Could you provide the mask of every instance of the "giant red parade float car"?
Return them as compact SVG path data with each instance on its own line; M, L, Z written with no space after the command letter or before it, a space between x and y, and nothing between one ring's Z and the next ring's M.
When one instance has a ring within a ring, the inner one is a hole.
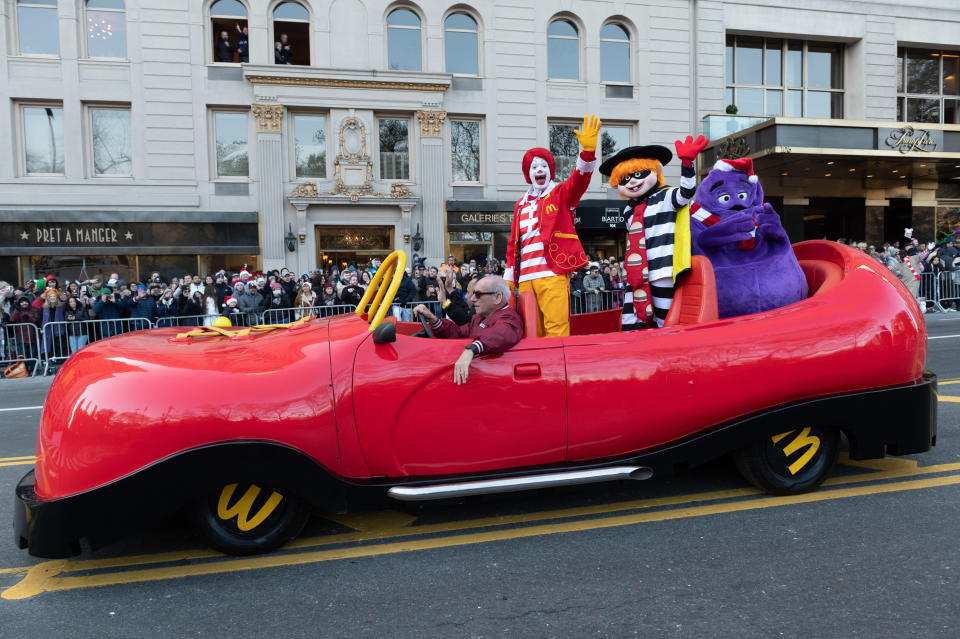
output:
M360 305L370 313L300 321L274 329L157 329L118 336L90 344L69 359L53 380L41 418L35 466L16 486L15 540L37 557L63 557L80 552L82 539L94 548L185 508L211 546L234 555L269 551L299 534L313 507L342 512L371 498L420 500L609 480L642 479L730 454L747 480L771 493L788 494L815 489L832 470L843 434L854 460L923 452L935 444L936 380L925 369L926 325L915 300L891 272L867 255L830 242L814 241L794 245L812 292L806 300L774 311L718 321L712 268L700 257L678 291L667 328L619 333L619 311L574 316L569 338L537 338L534 301L521 296L518 304L528 335L507 353L474 359L468 385L455 386L451 367L468 340L439 340L417 335L420 324L383 321L405 263L401 252L391 255Z

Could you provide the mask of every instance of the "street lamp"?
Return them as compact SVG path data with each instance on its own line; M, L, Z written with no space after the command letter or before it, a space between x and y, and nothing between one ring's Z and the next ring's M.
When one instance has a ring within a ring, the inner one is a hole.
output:
M285 237L286 248L290 252L296 252L296 244L297 238L292 232L292 223L288 227L288 232Z
M412 238L412 247L413 251L418 252L422 249L423 241L423 237L420 231L420 227L418 223L416 231Z

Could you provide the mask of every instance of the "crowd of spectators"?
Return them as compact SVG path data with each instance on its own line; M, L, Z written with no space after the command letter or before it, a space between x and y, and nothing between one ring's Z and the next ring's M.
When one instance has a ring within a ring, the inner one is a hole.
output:
M268 320L273 323L292 321L307 316L323 316L349 311L357 306L381 263L376 258L369 264L302 273L299 277L288 269L256 274L244 268L234 273L223 270L209 275L186 274L165 280L155 271L144 281L124 281L117 273L80 281L60 281L56 276L41 277L16 286L0 280L0 323L12 330L0 330L0 360L21 357L66 356L91 341L126 330L137 330L150 325L189 326L212 326L218 316L227 316L235 327L256 324L264 313L271 310ZM458 264L452 255L440 269L419 263L407 268L394 301L393 313L400 319L411 319L410 308L417 302L434 303L459 324L467 322L471 312L466 300L469 288L484 273L502 274L502 265L495 259L478 266L475 260ZM14 324L37 326L38 331L15 329ZM80 324L85 320L109 320ZM136 317L146 321L137 324Z
M947 298L941 305L944 310L950 312L957 311L956 302L953 298L960 283L960 253L954 235L949 235L936 242L922 242L917 238L907 237L902 241L886 242L879 246L845 238L837 239L839 243L846 244L871 256L886 266L896 274L918 300L927 312L939 312L937 305L927 306L925 302ZM945 278L938 275L944 272L952 274ZM923 274L933 274L928 278Z

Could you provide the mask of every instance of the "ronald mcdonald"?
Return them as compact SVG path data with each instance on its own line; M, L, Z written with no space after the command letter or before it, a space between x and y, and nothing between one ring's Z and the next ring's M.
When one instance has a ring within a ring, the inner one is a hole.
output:
M559 186L553 179L556 175L554 156L545 148L532 148L523 156L522 169L526 182L531 185L526 194L516 202L506 257L507 267L503 277L511 286L518 285L520 292L531 291L536 298L538 309L538 336L569 336L569 283L570 273L584 266L588 260L574 227L574 213L596 167L596 150L601 121L594 115L584 117L581 130L575 130L581 147L574 172Z

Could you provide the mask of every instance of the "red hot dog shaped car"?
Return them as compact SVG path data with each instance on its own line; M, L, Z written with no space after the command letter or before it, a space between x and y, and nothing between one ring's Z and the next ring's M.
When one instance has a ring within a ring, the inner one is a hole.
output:
M926 451L935 441L935 378L924 371L926 344L924 320L916 303L895 275L870 257L832 242L810 241L794 246L812 294L797 304L753 315L717 321L712 271L703 257L680 287L665 329L620 333L618 310L574 317L570 338L537 338L535 321L519 344L502 355L478 357L472 364L469 385L455 386L451 366L468 340L439 340L413 336L419 324L381 322L376 328L356 314L315 320L246 335L177 338L178 328L141 331L95 342L69 358L52 383L41 418L36 465L16 488L15 540L35 556L58 557L79 553L81 538L96 547L187 506L210 545L236 555L269 551L297 535L313 506L341 512L369 498L423 499L614 479L644 478L731 454L748 480L771 493L788 494L814 489L832 470L841 431L849 441L851 458L864 459ZM384 284L369 313L378 324L400 280ZM445 405L471 408L451 420L437 413L437 396ZM520 297L518 309L524 317L535 317L531 299ZM403 272L403 261L395 255L380 271Z

